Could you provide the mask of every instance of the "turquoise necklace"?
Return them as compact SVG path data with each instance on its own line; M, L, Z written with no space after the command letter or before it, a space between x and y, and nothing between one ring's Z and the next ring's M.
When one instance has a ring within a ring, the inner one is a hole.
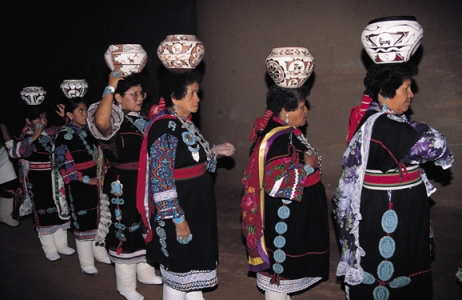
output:
M47 152L51 152L51 148L52 142L50 136L46 134L41 134L39 138L39 142L45 150Z
M133 120L131 116L127 115L126 114L126 118L131 124L135 126L140 133L144 134L145 130L145 125L147 121L146 121L143 117L139 116L135 119L137 120Z
M202 146L206 153L207 160L208 164L212 159L213 154L211 150L210 145L205 139L200 132L192 122L180 117L177 113L173 111L173 113L178 119L182 123L182 127L188 131L182 133L182 137L184 142L188 145L188 149L191 153L194 160L197 162L199 161L199 151L200 147L195 143L198 142Z
M93 144L93 148L89 145L85 138L87 137L87 135L86 131L82 129L82 130L79 135L78 135L86 149L89 154L92 155L93 161L97 163L98 157L98 153L95 146ZM65 129L67 133L63 137L67 140L72 140L73 136L75 132L72 128L66 126L64 129Z

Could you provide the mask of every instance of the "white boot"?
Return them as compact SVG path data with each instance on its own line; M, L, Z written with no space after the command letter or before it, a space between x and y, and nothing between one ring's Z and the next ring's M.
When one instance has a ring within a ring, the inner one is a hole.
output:
M88 275L96 275L98 272L94 265L93 245L93 241L80 241L76 239L75 239L77 251L78 256L82 272Z
M13 206L14 199L12 198L6 198L0 197L0 222L4 223L11 227L16 227L20 225L20 222L12 218Z
M117 288L118 292L128 300L142 300L145 298L136 291L136 282L137 268L137 264L123 264L115 263L115 267L117 284Z
M265 291L265 300L286 300L291 298L289 297L288 299L288 295L283 293L278 293L269 291Z
M42 246L42 248L45 254L47 259L52 262L56 261L56 260L60 259L60 257L57 251L57 248L52 234L47 235L43 235L39 233L38 236Z
M202 291L193 291L191 292L187 292L186 295L186 300L204 300L203 296Z
M172 288L164 284L163 287L163 300L186 300L186 292L179 291Z
M97 261L107 264L111 264L112 263L109 256L107 251L105 247L101 246L97 246L95 245L95 241L92 242L93 252L94 256Z
M137 266L137 277L140 282L144 284L162 284L162 280L161 277L156 275L155 273L155 269L147 263L138 263Z
M57 252L64 255L72 255L76 251L72 248L68 247L68 239L67 230L59 229L53 234L54 241L57 248Z

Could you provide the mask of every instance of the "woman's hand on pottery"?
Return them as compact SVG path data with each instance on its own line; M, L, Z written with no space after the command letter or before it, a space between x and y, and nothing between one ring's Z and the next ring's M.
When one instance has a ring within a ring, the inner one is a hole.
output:
M108 86L114 87L114 89L116 89L120 80L124 80L124 76L122 72L118 71L112 71L109 76Z
M188 224L186 220L186 219L180 223L175 223L176 230L176 234L177 240L180 244L185 244L189 243L192 239L192 235Z
M56 115L57 113L60 117L64 118L65 114L64 113L65 105L63 104L58 104L56 105L58 110L54 112L56 112Z
M309 164L313 169L319 168L319 163L317 155L316 155L311 151L313 150L309 150L304 153L304 160L305 164Z
M235 148L231 143L225 142L225 143L217 145L215 145L212 149L213 154L218 155L232 156L235 152Z

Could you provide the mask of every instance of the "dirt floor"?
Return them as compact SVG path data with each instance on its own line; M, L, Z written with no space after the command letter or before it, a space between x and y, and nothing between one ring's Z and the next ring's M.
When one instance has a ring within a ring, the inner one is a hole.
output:
M99 273L95 276L88 276L81 272L76 254L69 256L62 256L59 261L52 263L47 261L41 249L37 234L32 228L32 218L22 219L21 227L12 228L0 223L0 299L68 299L124 299L117 293L114 267L96 262ZM206 300L242 300L263 299L263 295L256 287L255 278L247 274L245 248L241 240L239 197L218 195L218 225L220 237L220 250L219 283L216 289L203 293ZM455 275L459 261L462 256L462 210L439 204L432 206L431 212L437 245L437 254L433 266L434 300L462 299L462 284L458 283ZM331 261L329 278L309 290L294 296L294 300L311 299L329 300L344 299L344 293L336 279L335 270L339 257L333 227L331 221ZM148 300L162 299L162 287L146 285L139 283L137 289ZM70 246L76 248L71 233L69 233Z

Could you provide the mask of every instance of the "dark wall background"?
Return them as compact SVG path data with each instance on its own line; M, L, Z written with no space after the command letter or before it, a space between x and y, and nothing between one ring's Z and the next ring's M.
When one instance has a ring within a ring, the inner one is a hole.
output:
M42 86L47 91L45 102L52 110L57 103L64 103L67 99L61 91L59 86L64 79L85 79L90 86L85 97L92 103L100 100L110 71L104 60L104 54L110 44L121 44L126 43L141 44L148 54L148 61L143 73L149 78L151 83L147 90L149 95L144 108L149 110L150 104L158 101L159 72L163 70L156 53L158 44L169 34L182 33L196 34L196 9L194 0L151 1L147 0L123 1L66 1L58 2L18 0L8 4L2 12L4 23L9 20L3 30L3 51L4 55L0 121L7 123L11 135L18 134L25 121L21 111L24 106L19 94L23 87L32 86ZM48 115L51 123L63 122L51 111Z
M360 36L367 23L374 18L393 15L415 15L425 31L420 53L419 75L414 78L418 89L412 104L412 119L426 122L444 133L456 158L453 168L445 172L429 172L430 177L439 190L432 198L439 202L462 207L461 189L462 185L462 84L462 22L460 16L462 1L454 0L370 0L308 0L231 0L227 1L197 0L74 1L52 3L19 0L2 5L3 21L2 90L0 112L1 122L6 122L12 134L18 134L24 122L19 91L25 86L42 86L47 90L46 103L51 106L66 100L59 87L63 79L85 79L90 84L86 97L91 102L99 101L110 71L104 61L104 53L111 43L137 43L143 45L149 57L144 73L151 79L145 106L146 111L158 98L159 72L163 70L156 54L157 45L170 33L194 33L205 45L205 57L201 67L206 72L201 87L202 92L200 118L203 133L211 143L232 142L237 150L234 159L225 161L216 178L216 187L238 193L242 191L241 178L247 162L250 149L248 137L255 118L261 116L265 108L265 95L268 89L264 60L274 46L307 46L316 59L308 118L307 136L310 142L323 155L323 181L330 197L338 181L341 157L345 147L346 126L350 108L359 104L364 87L362 83L368 62L361 45ZM61 122L55 115L50 114L51 122Z
M263 115L268 84L264 62L273 47L296 46L308 47L316 62L311 79L313 83L311 94L308 98L311 108L308 115L307 139L323 156L323 182L327 190L327 197L331 198L337 185L341 170L340 166L342 155L346 148L345 140L350 109L360 103L364 88L363 81L370 59L363 51L360 37L362 32L370 20L380 17L414 15L424 29L423 41L417 58L419 62L419 75L414 77L416 93L413 99L411 119L424 122L438 129L444 134L455 157L455 162L451 170L443 171L439 168L434 168L427 173L438 190L432 197L437 204L453 205L462 210L462 54L462 20L460 16L462 1L458 0L308 0L231 0L227 1L205 0L196 0L197 8L198 37L205 45L204 63L207 71L201 86L203 93L201 104L202 131L211 144L230 140L236 147L233 168L217 170L216 186L240 194L243 188L241 179L248 161L250 148L249 135L254 119Z

